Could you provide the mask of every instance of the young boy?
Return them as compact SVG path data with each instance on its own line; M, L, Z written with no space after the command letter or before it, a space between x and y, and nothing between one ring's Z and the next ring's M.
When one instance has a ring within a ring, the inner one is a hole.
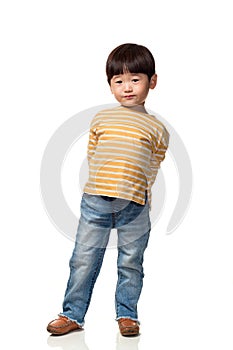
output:
M164 125L153 116L147 113L144 104L149 91L155 88L157 80L154 58L151 53L146 47L135 44L123 44L113 50L108 57L106 67L107 78L111 91L116 99L120 103L118 107L101 111L96 115L91 123L88 148L89 178L85 186L81 204L81 215L78 227L75 245L70 262L70 276L68 282L63 304L63 312L59 314L57 319L49 323L47 329L51 334L61 335L83 327L85 315L89 306L94 285L100 271L111 229L116 227L118 238L118 257L117 261L118 275L115 298L116 316L121 334L127 336L139 334L139 325L137 309L137 305L143 285L143 257L148 241L151 228L149 214L151 202L151 189L168 146L169 135Z

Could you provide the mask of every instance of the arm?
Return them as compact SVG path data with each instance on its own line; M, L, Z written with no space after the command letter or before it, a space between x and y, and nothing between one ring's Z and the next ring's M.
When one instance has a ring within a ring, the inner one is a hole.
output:
M154 140L151 157L150 164L151 176L148 183L149 187L150 188L151 188L155 181L161 163L164 159L165 158L165 154L167 150L169 142L169 135L168 131L164 128L162 132L159 134L157 136Z
M89 133L89 138L87 154L88 162L89 162L91 158L92 158L95 153L96 146L97 144L97 140L96 129L91 126Z

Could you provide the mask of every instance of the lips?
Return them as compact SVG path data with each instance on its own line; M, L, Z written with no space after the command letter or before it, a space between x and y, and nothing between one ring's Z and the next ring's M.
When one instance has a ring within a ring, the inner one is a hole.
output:
M129 99L131 99L135 97L135 95L125 95L124 98Z

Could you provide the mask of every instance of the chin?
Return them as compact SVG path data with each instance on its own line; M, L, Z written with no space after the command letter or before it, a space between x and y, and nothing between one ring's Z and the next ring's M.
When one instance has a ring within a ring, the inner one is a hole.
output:
M125 103L125 101L121 103L123 105L129 107L133 107L138 105L138 103L136 103L132 101L133 102L127 101Z

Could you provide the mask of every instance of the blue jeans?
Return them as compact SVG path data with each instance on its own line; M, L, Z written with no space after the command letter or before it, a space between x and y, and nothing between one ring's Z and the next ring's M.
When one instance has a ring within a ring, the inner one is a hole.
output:
M115 298L116 315L116 319L125 318L129 318L138 321L137 305L140 295L143 283L143 257L148 241L151 227L150 223L148 202L144 205L137 204L135 202L117 198L85 194L84 192L81 203L81 215L78 226L75 245L72 256L70 260L70 276L68 281L63 304L63 312L59 314L66 316L80 325L84 325L84 318L89 306L94 285L99 274L112 227L117 229L117 241L118 257L117 261L118 275Z

